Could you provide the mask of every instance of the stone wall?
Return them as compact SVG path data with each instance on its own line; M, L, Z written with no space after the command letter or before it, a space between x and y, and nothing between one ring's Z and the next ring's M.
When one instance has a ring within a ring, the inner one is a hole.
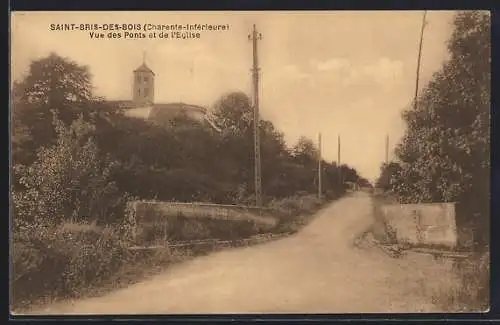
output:
M228 220L250 220L255 222L272 226L276 225L277 219L271 216L271 212L269 209L232 205L223 205L199 203L185 203L169 202L147 201L134 201L132 204L138 222L149 222L156 218L172 217L181 214L185 217L190 218L190 217L203 218L203 217L210 218Z
M182 230L174 228L182 224L186 227L205 227L200 225L200 221L206 226L213 227L209 229L189 230L203 237L211 237L204 232L216 233L220 231L243 232L252 230L258 233L274 228L278 224L278 219L273 216L273 212L269 209L244 206L207 204L203 203L185 203L150 201L132 201L129 206L131 213L130 217L135 225L131 234L132 238L137 239L137 233L145 229L156 229L161 232L163 230L165 239L170 236L183 236ZM226 230L231 228L234 230Z
M455 203L434 203L432 204L391 204L382 206L382 212L387 225L395 232L398 243L407 243L412 245L441 246L446 246L454 249L457 245L457 231L455 215Z

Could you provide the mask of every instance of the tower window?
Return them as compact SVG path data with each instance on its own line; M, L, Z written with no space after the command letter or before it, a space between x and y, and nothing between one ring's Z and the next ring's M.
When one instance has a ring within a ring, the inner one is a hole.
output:
M144 88L144 97L147 97L148 95L149 89L148 88Z
M137 82L139 82L140 84L141 80L141 76L139 75L137 75Z
M144 82L148 82L148 78L146 75L144 78Z
M141 93L140 90L141 89L138 89L138 93L139 97Z

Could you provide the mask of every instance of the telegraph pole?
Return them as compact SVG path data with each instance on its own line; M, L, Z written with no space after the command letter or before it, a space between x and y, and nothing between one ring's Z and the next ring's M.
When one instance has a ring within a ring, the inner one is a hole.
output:
M322 133L318 133L318 198L321 199L322 197L322 153L321 134Z
M426 20L427 10L425 10L423 16L421 28L420 38L418 55L417 59L416 78L415 94L414 101L414 109L418 108L417 107L418 94L419 82L420 68L421 58L423 39L424 33L424 29L426 24Z
M339 183L341 186L342 182L342 171L340 167L341 167L341 148L340 135L338 135L338 156L337 160L339 179Z
M389 135L386 136L385 147L385 162L387 166L388 163L388 155L389 139Z
M341 158L341 152L340 139L340 135L338 135L338 154L337 163L339 167L341 163L340 156Z
M259 123L260 125L259 112L259 73L260 69L258 65L258 40L262 40L262 36L257 30L254 23L252 34L248 36L253 43L253 66L252 70L253 88L253 99L254 121L254 147L255 169L255 186L256 206L259 207L262 205L261 178L261 167L260 146Z

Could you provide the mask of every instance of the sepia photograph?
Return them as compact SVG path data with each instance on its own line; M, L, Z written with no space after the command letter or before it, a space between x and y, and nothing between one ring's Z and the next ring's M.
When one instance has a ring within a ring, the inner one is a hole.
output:
M10 33L10 311L12 315L325 314L384 313L444 313L487 312L490 307L490 156L491 24L489 11L407 11L177 11L11 12Z

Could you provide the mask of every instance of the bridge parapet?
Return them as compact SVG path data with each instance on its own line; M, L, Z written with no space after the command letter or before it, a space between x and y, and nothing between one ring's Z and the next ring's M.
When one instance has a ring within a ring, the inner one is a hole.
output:
M173 202L151 201L133 201L129 203L131 222L134 224L132 236L135 240L138 228L145 227L165 227L165 234L169 233L167 228L178 222L180 218L189 222L190 218L195 224L195 221L208 222L214 220L218 222L227 221L230 223L251 223L262 232L276 226L278 222L278 218L274 217L272 209L237 205L222 205L206 203L193 203Z
M387 204L382 206L382 210L383 216L386 222L395 232L398 242L403 243L407 243L412 245L445 246L451 248L456 248L458 241L455 212L455 203L429 203L427 204Z

